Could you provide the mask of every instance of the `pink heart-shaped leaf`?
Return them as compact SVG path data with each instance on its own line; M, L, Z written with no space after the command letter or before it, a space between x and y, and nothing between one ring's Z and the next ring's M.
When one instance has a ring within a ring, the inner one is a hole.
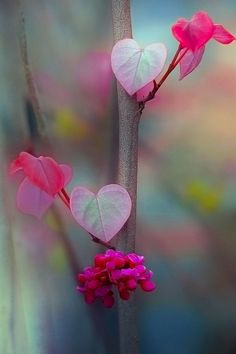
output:
M120 230L129 217L131 210L131 199L127 191L119 185L111 184L101 188L96 195L94 193L83 187L78 186L73 189L70 200L70 205L72 214L77 222L86 230L93 235L103 241L107 242L111 240Z
M156 78L161 72L165 63L167 55L167 51L165 45L161 43L154 43L142 49L134 39L124 39L117 42L113 48L111 56L111 61L112 69L117 79L130 96L132 95L147 84Z
M174 36L180 43L183 48L187 48L193 51L199 48L205 44L212 38L214 30L214 25L211 19L206 12L199 11L189 20L182 18L177 21L172 27L172 32Z
M32 215L38 217L36 218L41 218L45 211L50 207L54 200L54 197L51 196L47 193L30 182L30 180L26 177L22 182L20 186L19 187L17 194L17 207L24 213Z
M19 187L17 194L17 207L24 213L29 214L35 216L40 219L45 212L46 212L53 202L54 198L43 190L31 182L27 176L22 182ZM65 179L65 185L69 183L71 179L72 175L72 170L70 166L61 163L60 167L64 175Z
M18 159L26 176L28 177L31 182L52 196L55 196L64 186L64 182L65 180L63 172L60 167L52 158L48 157L41 156L37 158L26 152L21 152Z
M59 165L64 175L64 181L65 179L64 185L65 185L69 184L72 178L73 174L72 168L68 165L64 164L61 164Z

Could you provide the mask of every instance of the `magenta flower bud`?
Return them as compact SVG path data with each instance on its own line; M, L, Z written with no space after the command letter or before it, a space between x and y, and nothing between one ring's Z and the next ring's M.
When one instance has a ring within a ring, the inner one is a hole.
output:
M146 280L141 280L140 283L140 285L142 289L143 290L147 292L149 292L155 290L156 286L155 285L152 281Z
M111 308L113 305L115 300L114 299L113 295L112 294L108 294L104 296L102 301L103 301L104 306L108 308Z
M127 287L129 290L134 291L136 289L137 285L137 284L136 280L132 279L131 279L127 281Z

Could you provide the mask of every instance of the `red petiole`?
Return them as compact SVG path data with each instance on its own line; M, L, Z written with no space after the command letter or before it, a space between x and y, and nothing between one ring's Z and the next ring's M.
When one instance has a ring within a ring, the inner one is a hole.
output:
M142 101L139 104L140 109L140 113L142 113L145 107L145 104L155 98L155 95L162 85L166 80L170 74L176 67L182 59L186 53L187 53L188 49L184 49L186 50L179 56L180 53L183 48L180 46L179 46L167 70L163 76L157 84L156 80L153 80L153 90L149 92L148 96Z

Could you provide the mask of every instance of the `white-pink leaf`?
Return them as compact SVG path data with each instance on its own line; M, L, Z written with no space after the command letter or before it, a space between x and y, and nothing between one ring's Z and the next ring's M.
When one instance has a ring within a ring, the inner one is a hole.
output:
M20 186L19 187L17 194L17 207L24 213L32 215L41 218L45 211L50 207L54 200L54 197L51 196L47 193L30 182L30 180L26 177L22 182Z
M180 80L181 80L186 76L192 72L200 63L202 59L205 50L205 46L203 46L193 52L189 50L180 61Z
M78 186L73 189L70 200L70 205L72 214L77 222L86 230L93 235L103 241L109 241L118 233L129 217L131 210L131 199L127 191L119 185L111 184L101 188L96 195L94 193L83 187Z
M140 47L136 41L132 39L124 39L117 42L113 48L111 56L111 61L112 69L117 79L130 96L132 95L157 77L161 72L165 63L167 55L167 51L165 45L161 43L154 43L147 46L144 49Z

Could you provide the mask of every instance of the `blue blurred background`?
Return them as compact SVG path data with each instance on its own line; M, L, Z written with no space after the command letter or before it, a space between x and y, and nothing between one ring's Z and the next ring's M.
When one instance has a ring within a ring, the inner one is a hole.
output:
M93 255L101 250L88 239L87 235L74 221L58 200L55 207L40 221L19 212L15 207L16 181L8 178L7 167L9 163L20 151L32 150L37 154L51 154L61 163L70 163L74 168L74 177L67 191L80 184L97 191L102 185L115 181L116 166L117 112L115 90L109 62L112 40L111 6L109 0L50 0L22 0L26 23L29 57L50 141L50 148L41 142L34 130L32 110L29 104L18 40L19 32L19 10L13 1L2 0L0 6L1 45L0 50L0 157L1 163L0 210L0 354L118 354L117 309L107 310L98 305L86 305L82 297L76 293L73 272L77 266L81 269L92 262ZM213 41L208 44L204 58L199 68L182 81L178 81L178 71L171 76L158 94L157 98L146 107L140 127L140 149L138 183L138 209L137 252L145 255L148 266L153 269L157 290L152 294L137 293L140 354L236 354L236 348L236 82L236 45L223 46ZM146 1L132 0L133 35L135 39L144 46L155 41L167 44L169 62L178 46L169 30L178 17L189 17L198 10L207 10L215 22L223 24L236 35L236 4L234 0L184 0ZM77 260L75 265L71 260L70 244Z

